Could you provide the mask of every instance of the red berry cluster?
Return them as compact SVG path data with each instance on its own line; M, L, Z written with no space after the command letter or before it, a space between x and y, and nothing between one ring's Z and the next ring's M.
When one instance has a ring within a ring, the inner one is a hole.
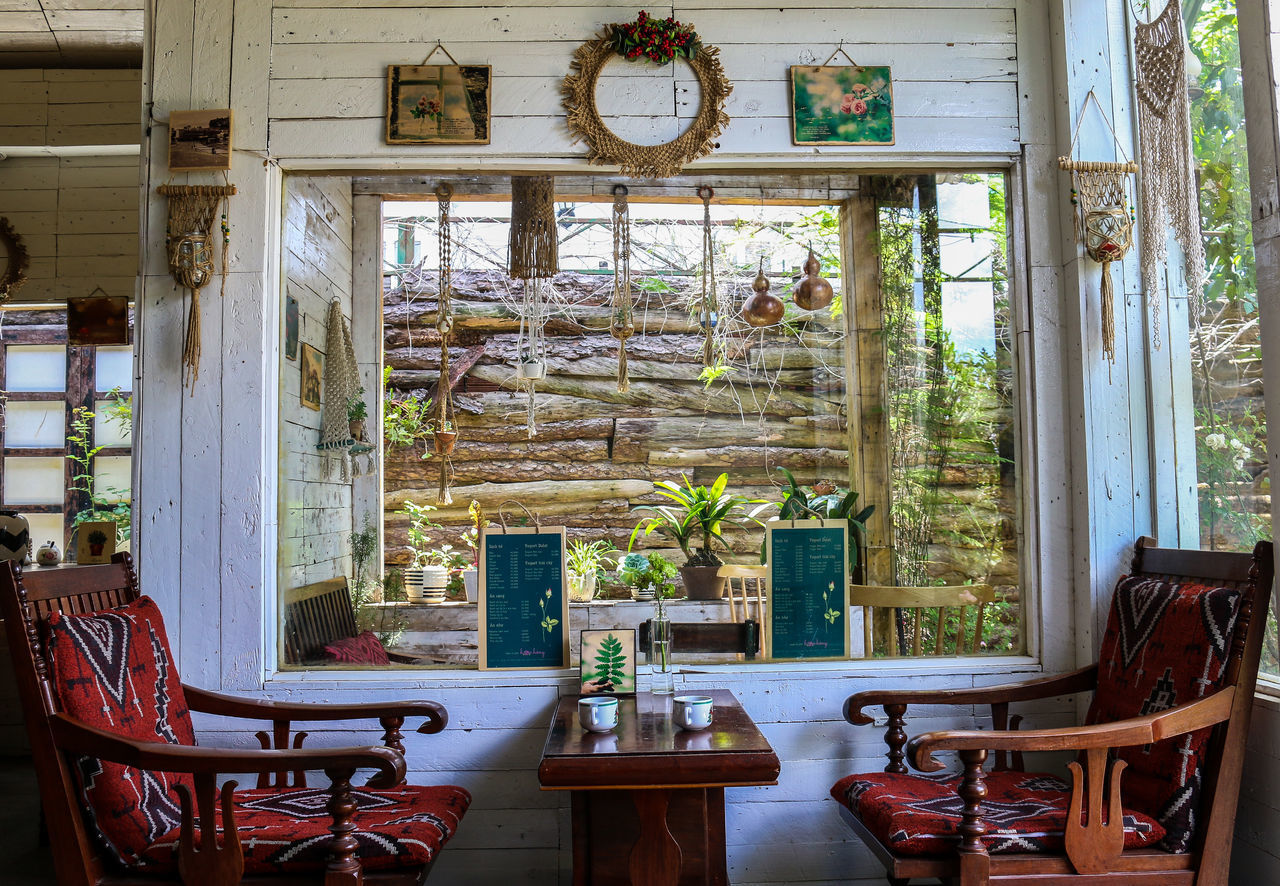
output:
M635 59L643 56L659 64L665 64L677 57L692 59L697 50L698 38L691 25L683 25L672 17L662 20L649 17L645 11L641 11L635 23L613 25L613 45L616 52L628 59Z

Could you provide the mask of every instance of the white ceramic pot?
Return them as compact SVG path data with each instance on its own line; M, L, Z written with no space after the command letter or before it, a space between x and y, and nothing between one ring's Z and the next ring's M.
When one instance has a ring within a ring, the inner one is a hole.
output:
M411 568L404 569L403 578L407 601L411 603L424 603L423 582L423 568Z
M539 380L544 378L546 374L546 364L542 361L527 361L517 364L517 378L523 380Z
M569 579L569 597L571 602L589 602L593 599L596 587L597 574L593 571L585 575L579 575L571 571L568 575Z
M470 568L462 571L466 599L468 603L477 603L479 595L478 569Z
M448 582L448 571L446 567L429 565L422 568L422 602L429 603L440 603L446 601L446 589Z

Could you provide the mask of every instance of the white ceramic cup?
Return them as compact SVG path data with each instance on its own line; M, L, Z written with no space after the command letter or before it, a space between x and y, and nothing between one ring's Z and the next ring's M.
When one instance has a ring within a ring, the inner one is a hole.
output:
M687 730L699 730L707 728L712 723L713 707L713 699L709 696L684 695L673 698L673 720L681 728Z
M589 697L578 700L578 713L581 726L586 730L592 732L608 732L615 728L618 722L618 702L616 698L608 697Z

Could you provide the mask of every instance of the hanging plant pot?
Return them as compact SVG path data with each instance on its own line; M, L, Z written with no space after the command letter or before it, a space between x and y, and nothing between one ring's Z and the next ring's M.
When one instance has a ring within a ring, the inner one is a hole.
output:
M358 442L364 440L366 424L366 420L353 420L349 422L349 431L352 439Z
M546 362L537 360L529 360L518 363L517 370L517 378L521 380L540 380L546 377Z
M690 600L702 600L709 601L721 599L726 580L718 575L719 566L687 566L679 568L680 573Z
M457 432L453 431L435 431L433 435L434 450L437 455L448 455L452 453L456 444Z

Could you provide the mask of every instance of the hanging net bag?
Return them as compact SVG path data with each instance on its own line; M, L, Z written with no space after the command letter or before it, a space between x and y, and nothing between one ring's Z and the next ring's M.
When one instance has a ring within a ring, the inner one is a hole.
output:
M362 393L350 330L339 301L335 298L330 305L326 322L326 355L324 369L324 401L320 449L341 455L341 472L343 481L349 481L352 474L352 455L357 445L350 432L348 409L349 403L359 399Z

